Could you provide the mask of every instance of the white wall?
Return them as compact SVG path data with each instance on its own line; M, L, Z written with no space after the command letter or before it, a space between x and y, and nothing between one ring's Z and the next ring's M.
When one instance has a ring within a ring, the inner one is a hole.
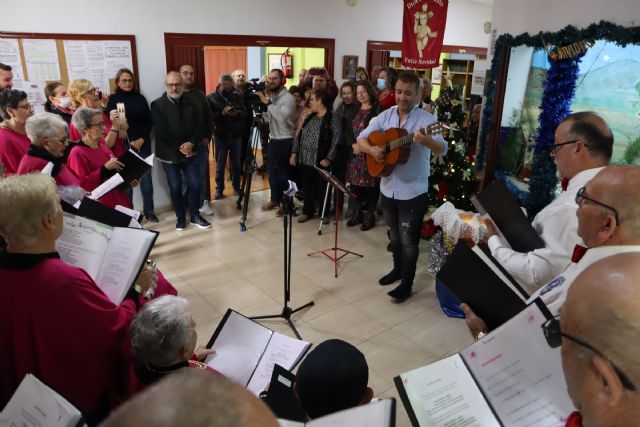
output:
M568 25L573 25L579 28L585 27L592 23L596 23L602 20L609 21L627 27L640 25L640 0L612 0L608 1L596 0L494 0L492 19L493 28L498 30L498 34L507 33L517 35L526 32L533 35L541 31L557 31Z
M138 61L138 70L142 93L151 101L164 91L165 57L163 32L175 32L217 34L243 34L335 38L335 73L342 69L342 55L359 55L361 65L366 61L366 40L401 41L403 4L402 0L360 0L355 7L349 6L345 0L183 0L179 2L163 0L113 0L98 3L79 0L67 0L61 3L48 0L31 0L14 3L0 15L0 30L5 31L60 33L135 34L136 38ZM463 0L450 0L444 44L483 47L488 46L488 37L483 31L483 23L491 18L491 6ZM164 175L155 174L156 191L157 207L170 204L165 189L163 193L157 184L165 185Z
M523 106L525 93L527 86L528 78L532 60L533 48L521 46L516 48L512 48L509 65L509 71L506 85L501 126L509 126L511 117L514 110L521 112Z

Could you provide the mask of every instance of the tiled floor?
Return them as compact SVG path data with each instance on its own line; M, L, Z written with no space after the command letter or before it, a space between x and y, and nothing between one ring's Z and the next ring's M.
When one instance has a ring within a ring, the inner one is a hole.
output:
M332 262L324 256L308 257L308 253L333 246L334 225L324 225L323 235L318 235L319 222L315 220L299 225L294 217L292 248L291 306L295 308L311 300L315 301L315 305L294 315L293 320L303 338L315 344L330 338L341 338L357 346L366 356L370 369L370 385L378 397L398 397L392 378L401 373L424 365L466 347L472 341L463 320L446 318L438 306L434 290L434 278L426 271L424 250L420 258L413 297L401 304L393 303L386 293L390 288L377 285L377 279L391 268L391 255L386 252L387 236L381 219L373 230L362 232L357 228L347 229L341 221L339 246L363 254L364 258L348 256L340 263L339 278L334 278ZM261 212L260 208L268 197L268 191L251 194L247 232L241 233L239 226L240 213L236 209L235 198L227 198L213 203L215 214L212 218L213 229L201 230L193 226L182 232L174 231L175 219L172 211L161 215L161 223L151 228L162 231L152 255L165 275L190 302L193 315L198 324L199 342L206 343L226 309L230 307L248 316L280 313L283 302L283 223L273 212ZM293 337L292 332L284 320L269 320L262 323L270 328ZM409 421L402 404L398 401L397 426L410 426Z

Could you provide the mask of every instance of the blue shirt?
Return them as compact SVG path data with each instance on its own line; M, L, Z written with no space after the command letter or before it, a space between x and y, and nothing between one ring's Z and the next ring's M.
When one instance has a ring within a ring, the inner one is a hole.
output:
M399 200L409 200L428 192L428 178L430 174L430 164L431 150L426 146L413 142L410 146L411 151L409 159L405 165L397 164L390 175L381 179L380 190L384 196ZM371 120L368 127L360 133L359 137L368 137L372 132L377 131L383 132L391 128L403 128L410 134L435 122L436 118L431 114L415 106L401 126L397 105L386 110ZM443 142L444 150L441 156L446 155L448 144L440 134L431 136L436 140Z

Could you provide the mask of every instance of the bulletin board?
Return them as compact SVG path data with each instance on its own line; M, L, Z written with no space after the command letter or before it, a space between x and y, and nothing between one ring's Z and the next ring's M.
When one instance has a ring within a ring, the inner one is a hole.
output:
M131 68L139 88L135 35L54 34L48 33L32 33L0 32L0 62L12 66L14 77L14 88L25 91L36 108L44 104L44 86L50 81L59 81L66 85L72 80L83 78L89 80L104 92L111 93L115 91L115 74L119 68Z

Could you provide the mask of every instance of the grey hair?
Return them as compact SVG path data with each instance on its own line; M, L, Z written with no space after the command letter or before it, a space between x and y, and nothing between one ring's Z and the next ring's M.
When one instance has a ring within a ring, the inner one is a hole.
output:
M164 295L144 305L134 318L131 325L131 350L136 361L158 367L166 367L181 361L180 354L191 338L192 331L191 318L188 301L180 297L169 295Z
M233 78L230 74L226 73L224 73L219 76L219 83L223 83L225 81L232 81L233 83Z
M27 135L33 145L41 145L44 139L54 137L62 130L63 130L66 135L68 132L68 125L61 117L55 114L47 112L41 112L43 113L38 113L28 118L25 125Z
M18 244L29 247L37 243L38 235L43 227L42 219L45 214L54 214L61 209L56 189L55 181L50 177L40 173L22 175L13 175L0 180L0 235L10 244Z
M101 115L102 111L101 110L83 107L76 110L72 117L72 121L74 125L80 134L83 134L88 127L90 127L92 119L96 115Z
M166 78L168 78L170 76L178 77L179 78L181 83L184 83L184 79L181 73L177 71L169 71L166 76L165 81L166 83Z

